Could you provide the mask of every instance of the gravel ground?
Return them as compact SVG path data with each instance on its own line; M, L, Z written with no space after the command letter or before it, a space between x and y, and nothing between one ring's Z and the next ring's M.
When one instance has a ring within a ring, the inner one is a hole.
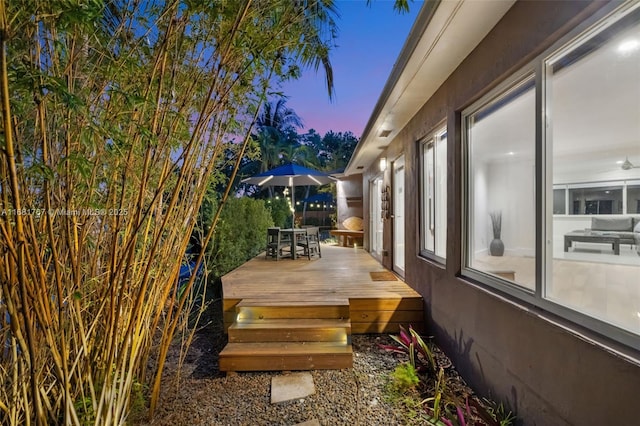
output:
M156 413L151 421L131 421L141 426L186 425L223 425L227 426L250 425L294 425L315 419L322 425L404 425L401 409L385 401L384 390L390 372L402 361L401 355L379 349L378 344L393 344L388 335L352 335L354 367L346 370L315 370L310 372L315 385L316 393L305 398L271 405L270 398L271 378L287 372L242 372L227 376L218 370L218 354L226 344L226 337L223 332L221 300L217 299L208 310L209 324L197 333L183 361L180 377L176 377L175 372L179 363L179 343L172 347L167 358L162 392Z
M240 373L226 377L217 370L217 354L224 343L220 338L212 342L211 333L198 334L185 360L180 380L168 379L164 386L158 410L152 422L142 423L149 426L172 425L293 425L315 419L322 425L397 425L404 424L401 411L384 400L384 388L388 375L400 361L397 356L380 349L377 344L391 344L391 339L385 335L353 335L354 368L345 370L319 370L311 371L316 390L315 394L302 399L275 404L270 404L270 391L271 379L282 372ZM177 354L167 362L169 369L175 369Z
M354 365L352 369L311 371L316 393L304 398L271 405L271 378L288 372L243 372L227 376L218 370L218 355L227 342L223 327L221 299L216 299L209 307L205 316L209 324L197 333L183 360L180 375L175 374L180 363L180 347L179 342L170 349L165 365L163 386L157 410L152 421L139 421L132 412L131 423L138 426L191 425L239 426L282 425L290 426L314 420L321 425L336 426L344 425L383 426L391 425L424 424L419 418L410 418L410 412L418 401L433 394L434 381L421 382L410 403L411 409L402 406L403 402L398 400L393 404L387 401L385 389L391 373L399 363L407 361L406 355L388 352L379 348L379 344L388 345L396 343L387 335L352 335ZM458 374L448 358L436 345L431 348L438 365L444 369L447 392L462 401L469 397L486 410L488 405L477 397ZM474 424L482 425L493 424L482 421L474 408Z

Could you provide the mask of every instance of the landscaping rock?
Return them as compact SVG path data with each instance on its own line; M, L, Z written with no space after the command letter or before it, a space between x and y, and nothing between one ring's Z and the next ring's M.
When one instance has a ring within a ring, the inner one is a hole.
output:
M296 399L300 399L306 397L315 393L315 388L312 376L307 372L303 372L299 373L291 373L273 377L271 383L271 402L272 404L284 402Z

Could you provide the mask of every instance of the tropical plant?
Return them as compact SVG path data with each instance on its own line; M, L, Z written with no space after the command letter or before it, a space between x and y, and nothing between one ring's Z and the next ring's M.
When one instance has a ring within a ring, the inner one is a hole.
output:
M502 403L498 404L487 399L481 404L478 399L468 395L461 396L447 385L447 377L440 367L431 396L422 401L423 408L429 416L428 423L437 426L462 426L469 425L510 426L516 418L510 411L507 413Z
M444 371L441 367L438 372L435 384L435 388L433 392L433 396L427 398L422 401L422 404L430 415L430 422L439 422L444 411L443 408L444 403L442 398L445 394L446 383L444 375Z
M492 400L484 398L483 400L486 406L488 406L487 413L495 421L497 425L502 426L509 426L513 424L517 417L513 413L512 411L508 410L502 402L498 403Z
M410 325L408 332L402 325L399 334L389 336L400 345L378 345L388 351L404 354L408 356L409 361L398 365L390 377L395 392L411 388L413 377L410 372L415 372L416 385L422 383L419 388L421 392L427 392L428 396L419 402L422 414L415 414L415 404L402 400L402 405L408 409L407 415L411 418L419 417L420 422L436 426L464 426L472 424L482 424L492 426L507 426L512 424L515 419L511 412L506 413L503 404L496 404L486 400L484 404L479 403L477 399L464 394L462 395L448 384L448 377L441 361L439 368L436 362L431 348Z
M464 409L457 405L455 407L455 413L449 414L449 418L443 417L440 420L441 423L446 426L466 426L471 424L472 418L472 414L470 408L467 397ZM452 416L452 420L450 419Z
M400 332L398 336L394 335L389 336L400 345L399 346L391 345L378 345L383 349L388 351L400 353L408 355L410 364L419 372L429 375L434 375L437 370L436 362L432 351L429 346L415 330L410 324L408 333L404 326L400 326Z
M313 139L317 145L315 145L318 152L323 170L332 171L344 169L348 163L359 140L350 132L338 132L328 131L319 142Z
M285 161L292 161L291 155L287 158L287 151L298 145L295 129L302 126L302 122L293 109L287 107L285 98L281 97L275 101L265 103L258 117L256 124L256 132L255 139L257 140L260 152L260 156L257 160L259 167L259 172L264 172L273 168L281 164Z
M255 133L252 137L252 142L257 146L258 156L244 163L240 172L244 177L265 172L284 163L291 162L302 164L297 157L297 150L301 147L298 141L298 136L295 129L302 126L302 121L293 109L286 107L286 98L280 96L274 101L265 103L257 118ZM274 198L274 187L266 186L269 198Z
M421 402L428 416L427 423L436 426L464 426L469 425L508 426L515 417L509 418L506 423L499 423L495 416L474 398L467 395L463 399L447 387L447 379L444 373L444 369L440 368L432 395Z
M196 274L178 292L177 277L206 191L212 184L222 189L201 247L207 247L218 225L235 176L249 144L262 105L272 85L299 75L299 66L325 67L330 95L333 78L327 55L333 45L335 9L331 0L253 2L249 0L210 2L187 0L126 1L122 0L0 0L0 110L3 121L0 156L0 248L3 258L0 274L0 325L0 424L125 424L131 410L141 406L140 395L147 397L151 415L157 406L168 347L183 330L187 345L193 335L188 326ZM199 266L204 260L203 249L194 257Z
M407 13L409 10L409 1L411 0L395 0L393 6L394 10L400 13ZM370 6L373 0L367 0L367 5Z
M259 130L267 128L283 131L288 128L301 128L303 125L302 119L296 114L294 110L286 106L286 99L284 96L280 96L273 101L265 103L258 117L256 125Z

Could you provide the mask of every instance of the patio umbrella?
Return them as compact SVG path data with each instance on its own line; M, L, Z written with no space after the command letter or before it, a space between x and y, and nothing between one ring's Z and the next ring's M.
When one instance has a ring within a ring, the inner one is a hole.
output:
M336 180L335 178L322 171L308 168L294 164L286 164L242 180L243 183L253 184L260 186L287 186L291 187L292 203L292 227L295 227L295 186L306 185L324 185Z

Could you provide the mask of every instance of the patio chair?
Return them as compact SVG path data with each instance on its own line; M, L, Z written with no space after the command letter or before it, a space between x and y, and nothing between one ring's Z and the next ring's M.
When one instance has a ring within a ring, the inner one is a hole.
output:
M291 247L291 243L289 239L284 239L280 231L280 228L275 227L271 227L267 229L267 237L266 254L265 258L273 257L276 261L283 256L283 249Z
M310 260L313 255L317 254L320 259L321 257L320 238L320 234L319 227L310 226L306 228L306 236L296 244L300 246L304 249L304 253Z

